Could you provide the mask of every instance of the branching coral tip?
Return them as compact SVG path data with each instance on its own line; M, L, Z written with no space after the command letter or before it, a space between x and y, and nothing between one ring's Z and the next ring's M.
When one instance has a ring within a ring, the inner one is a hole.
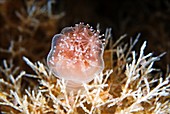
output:
M93 80L94 76L99 73L103 70L104 66L103 56L104 46L102 42L101 35L98 34L100 33L98 30L96 31L91 27L87 24L86 26L82 23L79 24L77 24L73 27L67 27L62 30L60 34L56 34L54 37L53 36L51 49L48 55L47 60L48 67L49 67L53 74L59 78L64 78L68 83L67 82L67 87L73 89L79 88L83 82L87 83Z

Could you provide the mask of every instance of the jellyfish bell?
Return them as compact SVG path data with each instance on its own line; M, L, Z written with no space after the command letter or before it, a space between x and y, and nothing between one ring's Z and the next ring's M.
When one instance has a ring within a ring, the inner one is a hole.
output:
M52 42L50 51L47 58L47 63L49 68L55 76L59 78L63 78L68 82L67 86L70 88L79 88L82 84L83 83L87 83L93 80L94 76L98 74L102 71L104 67L103 54L104 47L102 42L100 38L99 32L97 32L93 30L88 26L81 23L73 27L67 27L63 29L61 33L54 36Z

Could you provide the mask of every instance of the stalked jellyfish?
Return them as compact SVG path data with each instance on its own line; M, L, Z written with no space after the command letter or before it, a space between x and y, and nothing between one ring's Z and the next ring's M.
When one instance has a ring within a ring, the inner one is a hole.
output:
M85 25L82 23L78 24L76 24L75 27L67 27L62 30L60 34L55 35L52 40L52 46L47 58L47 62L48 66L54 75L59 78L64 78L67 82L67 89L70 90L76 90L81 88L82 83L87 83L93 80L94 76L98 74L103 71L104 66L103 55L104 48L101 37L98 30L96 31L89 26L90 25Z

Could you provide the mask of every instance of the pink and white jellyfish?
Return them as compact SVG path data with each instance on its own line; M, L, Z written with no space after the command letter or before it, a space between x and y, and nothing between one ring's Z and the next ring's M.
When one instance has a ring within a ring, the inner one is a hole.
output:
M74 89L80 87L82 83L87 83L93 80L94 76L98 74L103 70L104 66L103 55L104 47L100 36L98 31L93 30L89 25L85 25L82 23L78 24L76 24L75 27L67 27L62 30L60 34L55 35L52 40L52 46L47 58L47 62L48 66L54 75L59 78L63 78L68 82L67 84L68 88Z

